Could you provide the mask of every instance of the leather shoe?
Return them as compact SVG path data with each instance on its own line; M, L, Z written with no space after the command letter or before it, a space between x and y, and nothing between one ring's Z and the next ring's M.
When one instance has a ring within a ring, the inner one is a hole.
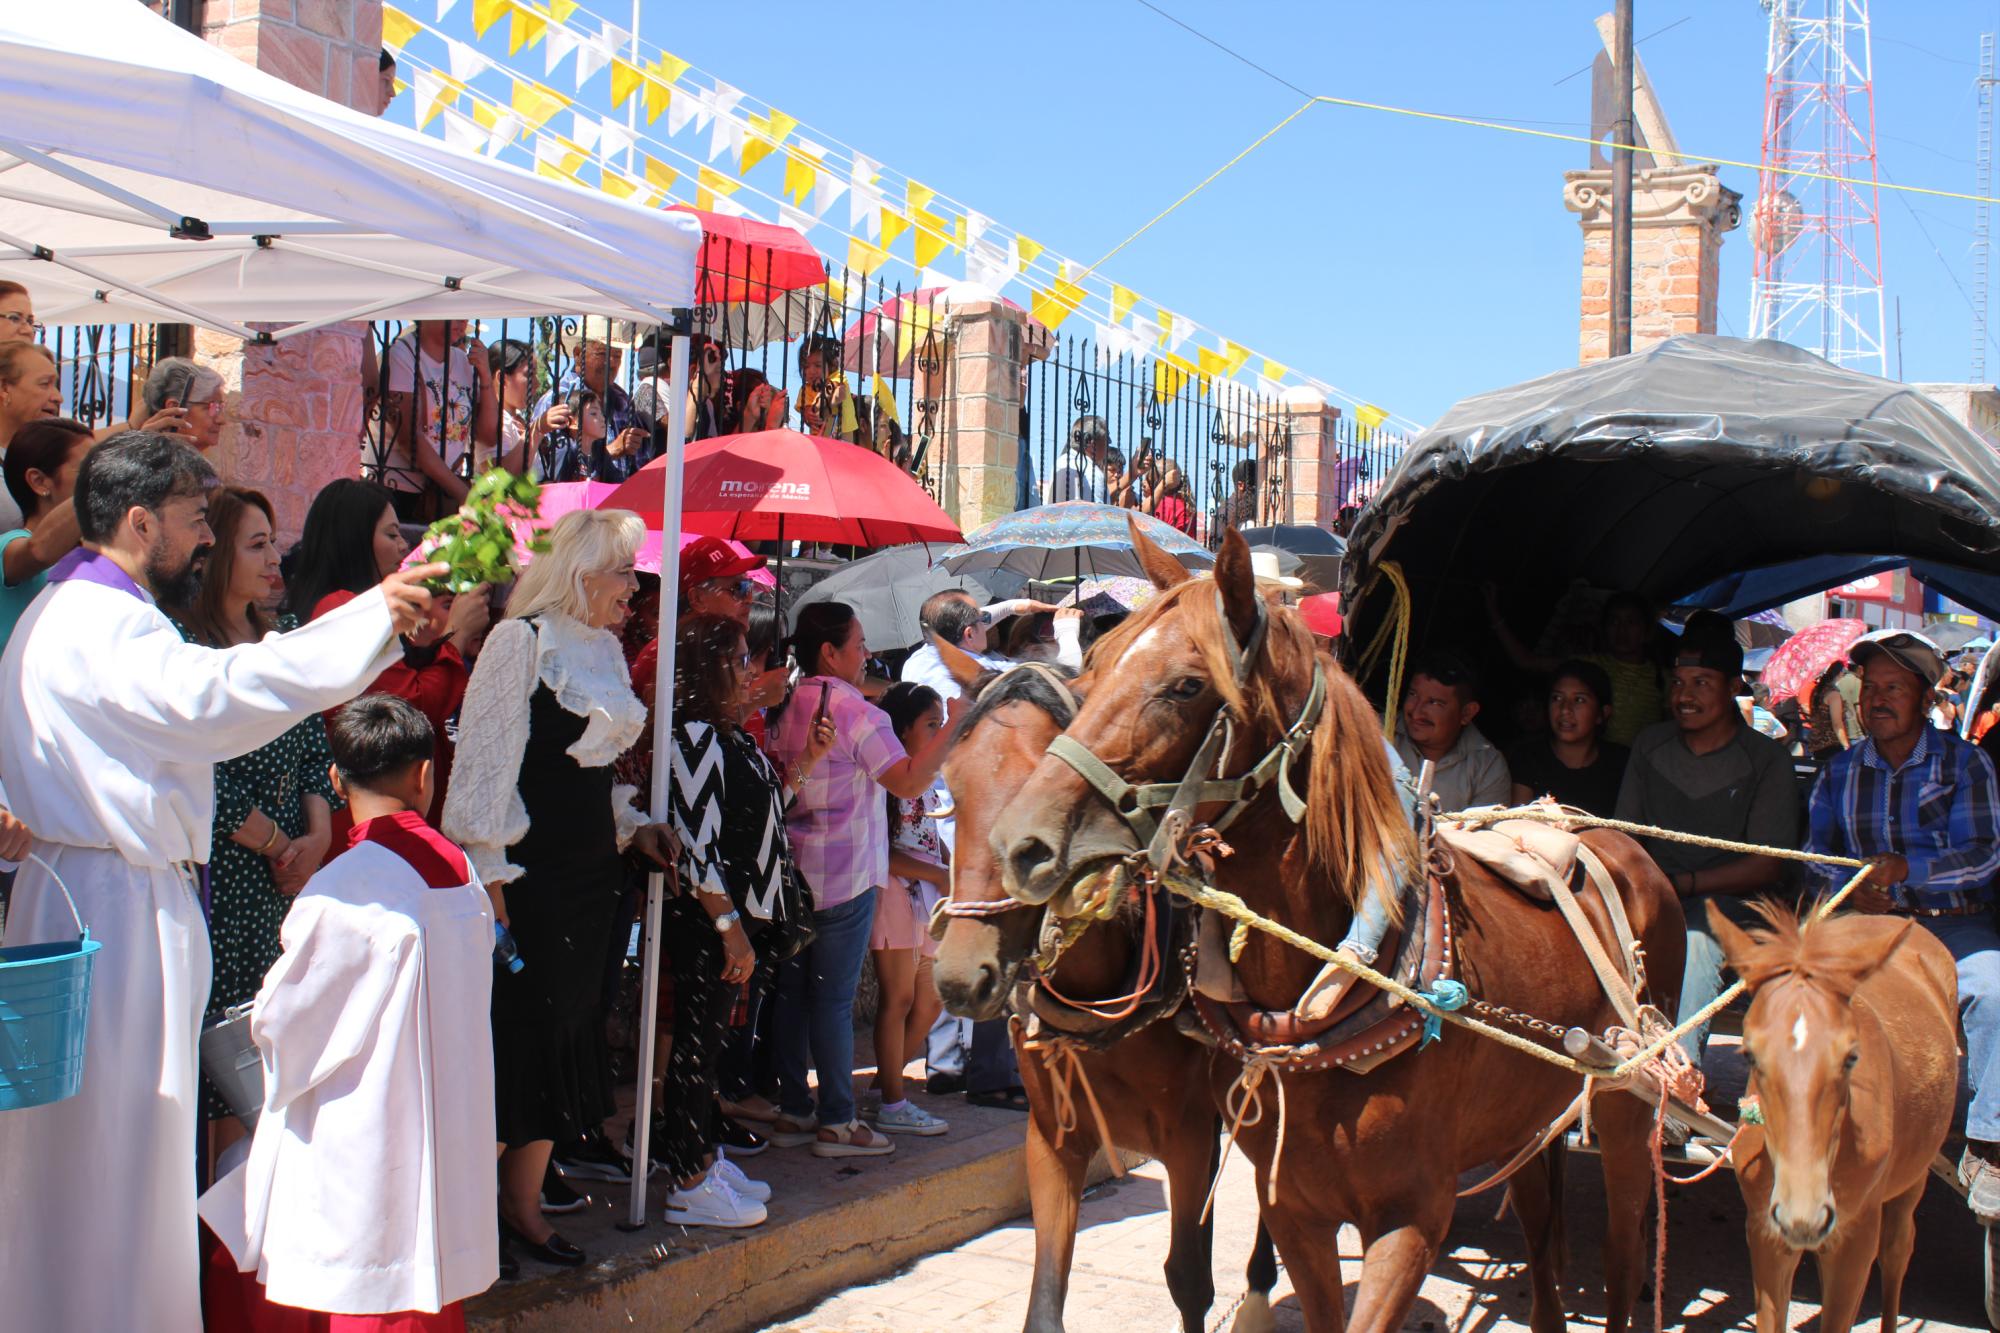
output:
M576 1267L586 1262L585 1252L553 1230L546 1240L540 1243L531 1242L511 1227L506 1227L504 1234L523 1255L549 1265L564 1267Z

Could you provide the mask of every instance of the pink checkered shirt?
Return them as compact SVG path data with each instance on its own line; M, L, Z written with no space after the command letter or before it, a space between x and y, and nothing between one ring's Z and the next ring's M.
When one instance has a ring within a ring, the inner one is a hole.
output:
M889 855L887 796L875 779L907 756L885 712L871 704L854 685L829 676L802 678L768 740L768 751L795 772L818 708L822 684L828 689L828 713L837 733L832 749L802 784L786 820L796 864L812 890L816 910L840 906L887 880Z

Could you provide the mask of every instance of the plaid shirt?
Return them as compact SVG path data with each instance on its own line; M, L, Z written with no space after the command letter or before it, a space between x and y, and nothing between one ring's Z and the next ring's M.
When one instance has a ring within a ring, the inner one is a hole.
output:
M1980 749L1953 734L1925 726L1909 758L1892 771L1868 738L1836 756L1823 772L1811 797L1808 850L1861 858L1897 853L1908 861L1909 877L1892 891L1899 907L1933 909L1990 901L1996 871L2000 871L2000 787L1992 762ZM1843 867L1809 865L1806 874L1808 886L1826 893L1845 881L1851 872Z
M876 779L907 756L885 712L868 702L858 689L843 680L816 675L800 681L769 739L770 753L795 773L796 761L806 748L823 684L827 687L828 715L838 733L830 751L801 784L787 817L795 864L811 888L817 911L839 906L887 881L890 843L886 797Z

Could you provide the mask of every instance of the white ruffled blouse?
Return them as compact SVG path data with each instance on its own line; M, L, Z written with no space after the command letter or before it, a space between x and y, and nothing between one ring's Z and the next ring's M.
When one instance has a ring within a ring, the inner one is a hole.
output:
M647 709L632 691L621 644L608 630L596 629L553 611L529 620L508 618L492 630L478 658L463 701L457 751L441 822L444 834L465 848L481 880L489 886L517 879L524 871L506 860L506 849L525 837L531 822L517 785L529 731L529 703L539 685L546 684L564 709L586 720L585 731L567 751L583 768L610 765L639 737L647 721ZM619 847L623 850L646 820L635 804L637 788L621 783L611 791Z

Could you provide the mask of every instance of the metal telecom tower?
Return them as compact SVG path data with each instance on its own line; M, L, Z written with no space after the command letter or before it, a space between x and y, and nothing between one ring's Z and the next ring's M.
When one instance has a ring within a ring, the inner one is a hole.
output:
M1758 196L1752 212L1755 261L1750 322L1751 336L1789 340L1844 366L1886 376L1872 70L1868 0L1760 0L1770 15L1766 100Z

